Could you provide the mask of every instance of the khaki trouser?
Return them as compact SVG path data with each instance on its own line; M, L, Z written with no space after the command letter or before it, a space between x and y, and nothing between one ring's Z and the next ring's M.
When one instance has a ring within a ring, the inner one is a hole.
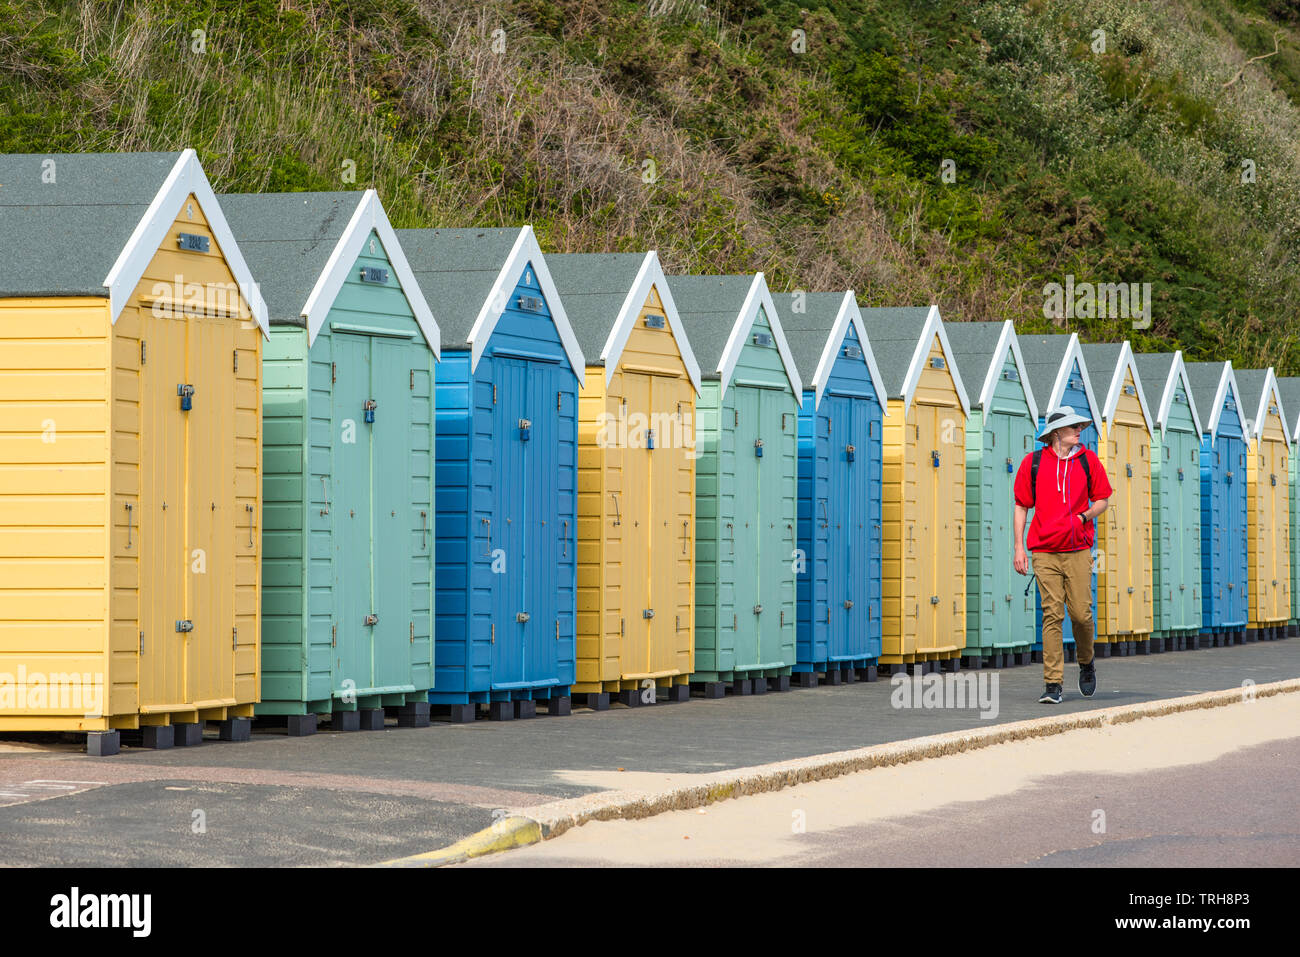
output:
M1044 674L1046 683L1063 683L1064 656L1062 628L1067 607L1071 619L1078 664L1083 665L1092 661L1094 652L1091 583L1091 554L1089 548L1068 552L1034 552L1032 561L1043 608L1042 639Z

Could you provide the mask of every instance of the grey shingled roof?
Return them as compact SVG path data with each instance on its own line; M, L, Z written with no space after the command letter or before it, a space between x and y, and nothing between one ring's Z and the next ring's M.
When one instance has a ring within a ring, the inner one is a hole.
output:
M1208 431L1211 419L1217 410L1215 406L1215 398L1225 364L1222 360L1211 362L1193 362L1184 364L1192 390L1192 395L1202 420L1202 428Z
M1104 413L1105 405L1123 346L1122 343L1082 344L1082 351L1088 370L1094 397L1099 406L1099 411Z
M269 320L272 324L305 325L302 308L364 195L360 191L321 193L223 194L217 198L246 261L252 264L259 287L268 306Z
M805 390L814 390L814 375L847 293L841 292L804 293L801 302L791 294L781 293L773 295L781 325ZM797 302L803 307L801 312L794 311Z
M861 308L865 328L889 398L901 398L909 367L930 312L930 306L920 307L883 307Z
M1175 353L1143 353L1134 355L1135 362L1147 400L1151 406L1150 411L1154 423L1159 424L1158 418L1164 397L1165 388L1175 357ZM1203 414L1197 398L1193 393L1192 400L1196 403L1198 416Z
M648 253L550 254L546 257L547 266L555 283L579 345L588 365L604 365L601 353L626 298L636 280Z
M1018 336L1018 342L1031 388L1041 416L1050 411L1047 406L1052 397L1052 392L1072 336L1065 334ZM1087 415L1087 410L1075 410Z
M953 353L953 359L969 392L968 398L972 409L980 407L981 399L980 395L1002 333L1004 323L991 321L945 322L945 332ZM1032 384L1024 383L1026 387L1032 392Z
M1250 422L1253 430L1255 424L1254 420L1258 411L1267 378L1267 369L1234 369L1234 374L1241 393L1242 410L1248 422ZM1284 404L1282 411L1286 415L1287 411Z
M465 349L469 347L468 335L482 307L491 293L495 281L520 235L520 228L450 229L399 229L396 234L411 268L430 308L437 317L443 349Z
M754 280L754 274L722 276L669 276L668 283L692 349L699 363L702 378L718 378L718 370L726 345Z
M0 255L5 265L0 282L0 296L109 296L103 281L178 160L181 153L114 153L106 154L0 154ZM54 183L42 183L46 162L53 160Z
M1300 377L1276 377L1281 397L1283 412L1287 416L1286 425L1289 434L1294 435L1297 421L1300 416Z

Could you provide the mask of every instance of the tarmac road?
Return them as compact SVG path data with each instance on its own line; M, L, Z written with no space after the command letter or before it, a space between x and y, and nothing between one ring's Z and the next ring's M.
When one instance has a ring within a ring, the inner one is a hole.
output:
M1041 665L998 671L998 715L985 721L974 708L895 708L888 680L746 697L596 712L577 710L569 717L398 729L392 724L383 732L325 733L298 739L256 731L249 743L222 743L211 734L200 747L162 751L129 748L112 758L88 758L79 745L0 738L0 864L283 866L374 863L445 846L492 824L493 810L530 805L635 783L639 775L692 774L753 765L1027 718L1151 700L1300 676L1300 639L1144 657L1098 659L1099 692L1083 700L1073 685L1076 666L1067 664L1066 701L1057 708L1036 703L1042 684Z

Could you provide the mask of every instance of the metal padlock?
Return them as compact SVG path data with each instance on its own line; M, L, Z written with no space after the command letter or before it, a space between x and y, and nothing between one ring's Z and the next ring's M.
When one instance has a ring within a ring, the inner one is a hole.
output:
M846 448L846 457L848 462L854 462L856 450L854 444L849 444Z
M530 441L531 420L525 418L518 419L519 437L521 441Z
M195 393L195 389L193 385L187 384L178 384L177 389L177 393L181 400L181 411L190 411L192 408L192 398Z
M646 438L646 449L651 450L655 449L654 438L654 429L647 429Z
M756 457L763 457L763 441L761 438L755 440L754 447Z
M1010 474L1013 472L1013 461L1009 456L1005 461L1007 473Z
M364 422L367 424L373 424L375 420L375 411L377 407L377 402L372 399L368 399L363 403Z
M932 464L933 467L938 468L940 460L939 457L939 452L936 450L931 450Z

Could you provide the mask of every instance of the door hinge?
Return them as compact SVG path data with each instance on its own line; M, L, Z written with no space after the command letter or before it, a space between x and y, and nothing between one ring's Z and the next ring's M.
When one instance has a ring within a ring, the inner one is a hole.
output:
M414 626L413 621L410 624L410 643L414 642L415 635L414 634Z
M337 623L331 625L331 647L337 647Z
M555 637L556 641L560 641L560 623L558 619L555 622Z
M783 627L784 625L784 609L780 613L780 626Z
M144 632L142 629L139 633L139 652L142 656L144 652Z
M232 649L237 651L238 647L238 630L236 625L232 629Z
M738 615L733 612L733 631L738 629Z
M414 374L415 370L411 369L409 372L409 390L413 391L414 387Z
M142 365L146 363L146 341L141 338L140 345L140 364Z
M625 618L620 618L620 636L625 636Z
M561 391L557 391L556 398L556 408L559 412L562 408L562 398L563 394Z
M237 348L233 352L233 371L237 373L238 371L238 359L239 353Z
M492 392L492 399L493 405L497 405L497 385L493 383Z
M337 379L337 366L335 362L331 362L331 382L332 384L336 383Z
M495 623L490 624L490 643L495 645Z

